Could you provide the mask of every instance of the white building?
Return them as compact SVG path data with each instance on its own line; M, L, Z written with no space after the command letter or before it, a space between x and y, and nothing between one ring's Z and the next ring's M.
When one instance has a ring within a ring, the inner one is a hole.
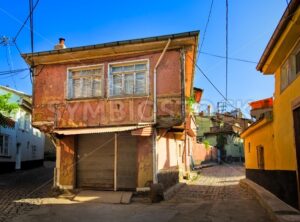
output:
M0 95L10 93L11 95L10 102L15 102L19 104L18 110L13 113L9 118L1 115L0 130L0 172L6 172L11 171L15 169L25 169L39 166L43 165L44 153L45 136L38 129L31 127L31 96L26 94L4 86L0 86Z

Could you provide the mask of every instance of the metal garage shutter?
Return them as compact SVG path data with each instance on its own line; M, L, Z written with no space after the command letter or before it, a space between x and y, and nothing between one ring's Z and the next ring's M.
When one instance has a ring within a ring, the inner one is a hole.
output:
M114 133L109 133L107 134L94 134L80 135L78 139L78 151L77 176L77 187L86 187L97 188L105 190L112 190L114 183Z
M123 133L118 133L117 142L118 148L117 160L118 158L117 165L117 188L121 190L131 189L135 189L136 188L137 180L137 164L136 159L137 161L136 137L131 135L130 132L125 132Z

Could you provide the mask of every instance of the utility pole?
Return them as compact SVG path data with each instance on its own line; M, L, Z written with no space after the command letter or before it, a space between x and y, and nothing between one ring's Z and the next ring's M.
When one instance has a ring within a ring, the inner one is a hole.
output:
M30 27L30 36L31 52L33 56L34 48L34 39L33 26L34 28L33 23L33 0L29 0L29 11ZM30 74L31 82L33 82L33 73L34 63L32 59L30 69Z

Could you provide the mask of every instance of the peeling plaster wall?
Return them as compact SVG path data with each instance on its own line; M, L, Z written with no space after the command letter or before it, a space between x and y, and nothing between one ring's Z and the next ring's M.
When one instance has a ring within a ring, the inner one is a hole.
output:
M153 97L153 71L156 63L161 53L162 52L145 55L141 55L129 58L123 57L117 57L113 60L98 59L65 64L41 65L36 68L36 76L34 82L34 97L33 122L54 122L58 128L114 125L127 124L132 124L140 122L149 122L153 121ZM149 96L133 98L130 97L115 99L106 98L107 90L108 67L109 63L136 60L149 59L150 70L149 71ZM176 120L180 119L181 113L181 99L180 52L173 50L166 53L159 66L157 72L158 116L166 116L173 115ZM74 100L67 100L67 68L92 64L104 64L105 98L98 98ZM143 118L139 117L136 113L144 113Z
M66 136L61 139L60 140L58 145L59 147L57 155L57 178L58 186L65 189L73 189L75 185L75 173L76 169L75 154L75 136Z
M149 187L150 183L153 182L153 150L152 152L153 145L152 136L138 136L137 139L137 187Z
M175 140L173 133L165 133L164 130L161 130L158 135L159 140L157 142L157 170L163 170L172 168L176 168L182 163L183 147L183 141L179 140Z

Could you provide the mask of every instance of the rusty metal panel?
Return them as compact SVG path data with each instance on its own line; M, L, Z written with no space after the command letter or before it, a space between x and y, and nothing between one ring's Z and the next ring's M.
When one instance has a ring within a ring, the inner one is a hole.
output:
M92 134L105 133L120 132L133 130L145 128L146 129L151 124L146 124L148 125L141 125L127 126L109 127L90 128L78 129L68 129L58 130L54 130L54 134L55 133L63 135L69 135L88 134Z
M109 133L107 134L96 134L80 135L78 139L78 151L77 174L77 183L78 187L86 187L97 188L105 190L112 190L114 183L114 133Z
M120 133L118 134L117 143L118 147L117 158L117 189L135 189L137 186L137 146L136 137L131 135L130 132L123 132L125 133Z
M153 132L153 127L149 126L150 127L146 127L138 129L131 131L131 135L136 136L151 136Z

